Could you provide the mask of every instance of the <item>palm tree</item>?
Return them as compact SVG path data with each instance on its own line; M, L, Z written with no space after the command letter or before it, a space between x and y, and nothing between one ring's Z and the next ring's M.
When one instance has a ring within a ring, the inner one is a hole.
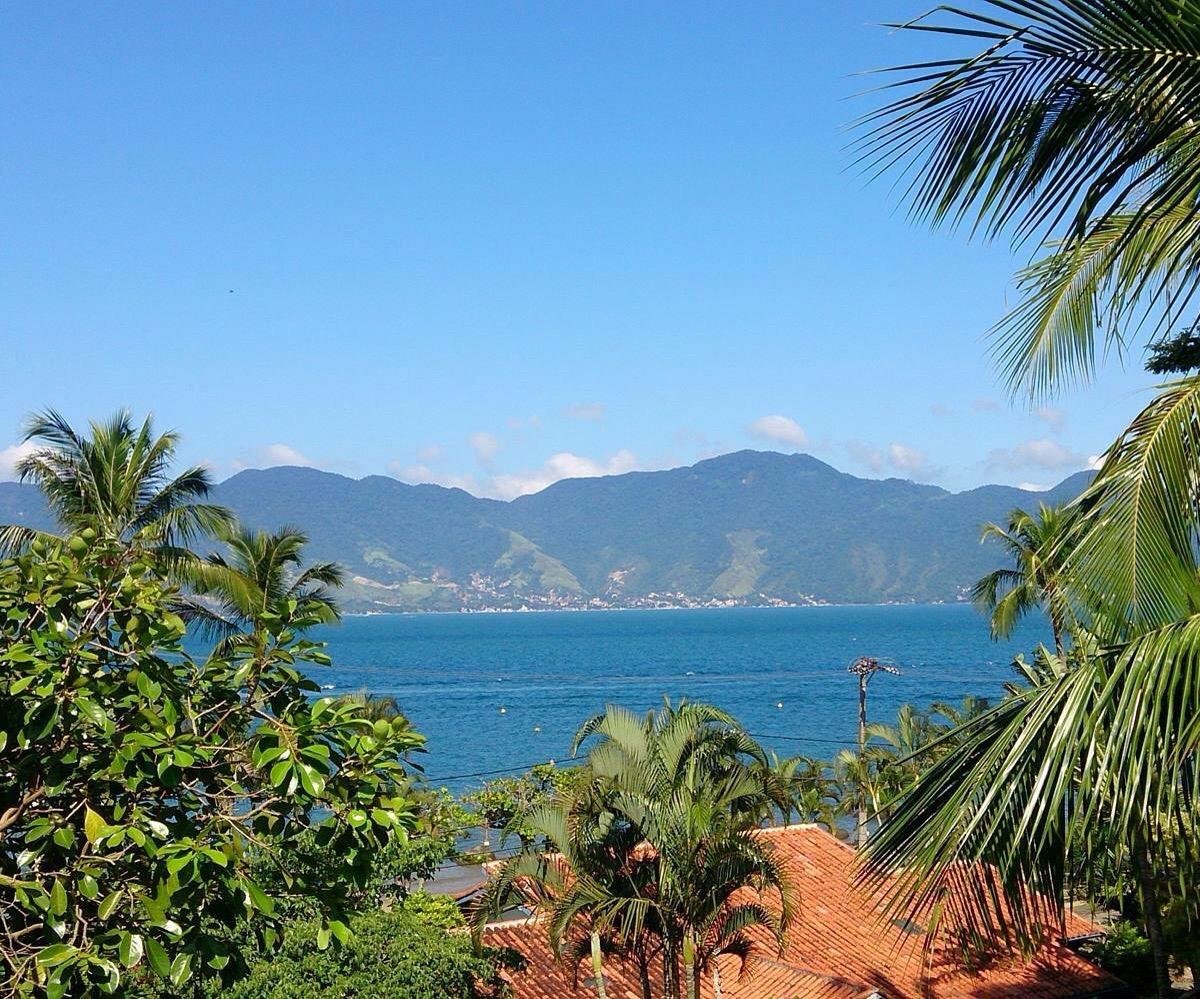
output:
M1200 262L1200 6L1187 0L979 0L978 9L940 8L940 16L901 26L964 42L973 52L898 68L891 101L867 118L860 150L873 169L904 171L913 214L939 224L968 224L974 231L1036 244L1038 258L1018 275L1020 302L993 330L995 353L1012 390L1038 397L1093 375L1098 355L1123 350L1140 334L1156 345L1195 325ZM1060 896L1065 850L1107 827L1122 848L1161 867L1164 817L1195 815L1194 785L1200 728L1188 721L1200 716L1200 548L1200 376L1193 374L1164 385L1107 452L1096 479L1076 504L1060 576L1087 598L1085 628L1102 641L1070 652L1023 690L967 724L955 753L944 755L901 803L869 848L872 876L893 868L912 897L927 900L968 871L987 871L1024 931L1032 921L1029 883ZM1169 987L1160 953L1159 991Z
M522 825L536 829L529 841L545 841L559 851L550 855L530 845L503 867L483 914L476 912L477 922L498 909L514 884L534 885L539 906L548 911L551 940L557 951L572 929L587 933L598 985L602 978L599 961L605 939L638 960L644 995L650 997L649 960L660 954L666 996L696 998L702 974L711 973L719 995L718 959L725 954L746 959L753 949L749 928L761 925L779 941L793 913L793 894L768 842L756 833L761 819L786 805L791 791L772 773L766 753L726 713L705 704L666 704L644 716L613 706L584 723L576 737L574 750L590 742L586 765L591 779L522 817ZM778 908L765 904L764 894L779 900Z
M1071 622L1071 610L1064 581L1062 563L1066 554L1066 542L1073 512L1071 508L1055 507L1041 502L1036 515L1017 508L1010 512L1006 526L987 523L982 530L981 541L998 541L1013 567L997 569L984 576L972 587L971 596L976 605L988 613L992 638L1008 638L1020 620L1034 609L1045 608L1050 619L1056 650L1062 655L1063 641Z
M655 904L661 928L664 977L668 996L678 997L682 983L688 999L696 999L702 973L714 969L721 954L748 955L752 944L745 930L756 925L765 927L780 942L794 910L793 892L768 843L755 833L763 816L787 807L792 799L786 784L773 778L765 751L726 713L706 704L665 702L662 708L640 717L615 705L584 723L575 737L573 753L591 740L587 765L606 789L607 808L634 827L653 852L656 866ZM745 888L779 897L778 912L759 900L736 902L733 894Z
M151 417L136 427L128 411L118 412L105 423L91 423L89 436L79 433L57 412L50 410L29 418L23 440L40 445L16 464L18 479L38 484L58 521L69 533L92 529L102 537L175 558L186 553L181 549L196 539L230 528L233 516L226 509L202 501L213 485L206 469L193 466L174 476L170 471L180 437L174 431L155 436ZM0 526L0 554L21 551L43 533L21 525Z
M559 795L521 816L524 848L504 863L471 913L477 934L487 919L502 912L515 895L547 916L551 948L561 958L574 931L583 930L573 957L588 956L598 996L606 995L602 956L606 945L630 953L638 963L644 999L651 999L650 966L659 924L653 900L653 858L639 849L641 830L609 812L595 795L596 785ZM539 849L528 845L536 840L546 845Z
M333 562L319 562L304 566L303 549L309 539L299 530L286 527L274 532L262 532L235 526L219 533L227 551L213 553L186 566L185 575L192 594L184 599L184 618L197 623L206 634L222 639L255 630L271 619L283 622L296 629L340 621L340 613L332 593L343 581L343 570Z

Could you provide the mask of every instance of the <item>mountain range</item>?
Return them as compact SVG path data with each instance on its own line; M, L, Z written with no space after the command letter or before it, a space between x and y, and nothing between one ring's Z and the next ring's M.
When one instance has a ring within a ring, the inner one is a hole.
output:
M310 536L309 557L340 562L351 577L342 601L348 611L486 610L548 607L920 602L961 600L972 581L999 564L1000 552L978 542L982 523L1004 518L1013 507L1073 499L1089 481L1090 472L1079 472L1043 494L995 484L957 493L905 480L856 478L806 454L740 451L675 469L560 481L537 493L504 502L433 484L412 485L384 476L353 478L309 468L285 467L242 471L217 486L214 500L233 509L244 523L261 529L296 524ZM32 485L0 482L0 521L52 526L40 494Z

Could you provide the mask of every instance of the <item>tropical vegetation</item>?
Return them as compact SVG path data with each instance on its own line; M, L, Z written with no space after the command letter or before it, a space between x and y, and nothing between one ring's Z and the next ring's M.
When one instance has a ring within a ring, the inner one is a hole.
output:
M868 849L868 881L899 871L891 892L893 910L927 906L967 884L974 903L945 913L978 937L1035 939L1050 917L1033 898L1062 899L1075 858L1105 850L1136 879L1160 995L1170 990L1164 910L1175 912L1193 939L1200 924L1195 795L1200 709L1198 528L1200 524L1200 383L1192 343L1200 269L1195 228L1200 187L1195 151L1200 135L1200 7L1186 0L982 0L971 9L945 8L901 27L964 44L966 53L899 67L889 85L890 101L866 118L859 151L871 170L900 172L915 217L1035 246L1035 260L1018 274L1019 303L992 331L997 360L1014 393L1036 399L1091 376L1102 353L1126 351L1141 336L1153 347L1152 369L1187 374L1164 384L1106 453L1095 480L1046 539L1034 536L1046 523L1022 519L1003 532L1019 558L1007 597L984 581L977 595L995 608L1001 629L1019 606L1047 605L1070 640L1022 665L1027 684L955 733L959 749L941 758L897 801ZM1039 565L1022 557L1039 547Z
M430 818L409 758L424 741L404 719L371 718L355 701L324 697L303 671L326 666L328 657L304 632L330 617L329 570L303 570L298 544L270 545L264 559L204 562L185 542L201 542L206 534L251 542L251 535L233 534L225 512L204 502L208 480L199 469L171 476L175 435L154 436L149 421L136 427L124 413L82 435L53 414L32 421L29 434L43 446L24 459L20 471L41 484L61 520L62 535L9 528L2 532L12 554L0 562L0 954L7 994L60 996L154 987L173 995L240 975L255 948L271 949L289 933L288 913L302 910L310 921L317 950L351 941L350 908L369 889L381 858L395 855ZM201 564L222 569L204 595L220 592L239 615L223 641L201 655L185 640L187 626L179 611L200 593L179 588Z
M524 825L535 832L534 843L506 861L476 912L477 926L508 903L515 892L547 912L550 940L558 954L587 940L597 992L603 993L602 954L606 947L627 951L637 960L645 997L651 997L650 963L657 955L666 997L696 999L704 973L717 974L717 958L724 953L746 958L753 948L750 926L761 926L779 942L795 911L796 898L768 842L755 834L764 819L789 807L790 789L771 766L766 753L728 714L703 703L666 704L642 717L615 705L584 723L575 738L576 750L587 744L586 779L522 816Z

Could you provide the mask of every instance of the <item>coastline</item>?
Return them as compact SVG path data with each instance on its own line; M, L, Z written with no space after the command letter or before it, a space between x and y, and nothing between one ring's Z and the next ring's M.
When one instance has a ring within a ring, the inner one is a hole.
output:
M453 616L599 613L628 612L721 611L758 610L814 610L834 608L930 607L939 606L971 606L969 599L934 601L894 601L879 603L832 602L784 604L776 603L720 605L678 605L635 607L627 606L593 607L539 607L438 610L418 608L370 611L343 611L342 618L404 617L409 616Z

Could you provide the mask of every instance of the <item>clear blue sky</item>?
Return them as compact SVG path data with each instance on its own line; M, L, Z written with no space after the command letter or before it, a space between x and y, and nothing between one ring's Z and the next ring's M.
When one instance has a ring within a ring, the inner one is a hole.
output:
M845 127L863 108L857 71L927 55L876 24L922 11L929 0L720 4L7 4L0 12L0 345L7 365L0 411L0 478L9 470L23 416L50 405L83 422L125 405L185 434L184 458L209 462L221 478L241 467L303 461L357 476L382 472L512 496L564 474L674 465L745 446L807 451L855 474L898 475L961 489L987 481L1053 484L1105 447L1146 397L1139 355L1040 414L1007 403L980 337L1011 300L1011 252L909 224L885 182L867 186L850 168Z

